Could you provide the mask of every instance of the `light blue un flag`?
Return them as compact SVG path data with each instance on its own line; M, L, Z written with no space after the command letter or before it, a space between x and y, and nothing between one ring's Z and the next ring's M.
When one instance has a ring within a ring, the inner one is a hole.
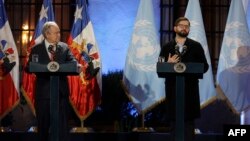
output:
M201 10L199 0L189 0L185 15L190 21L191 25L190 32L188 37L201 43L202 46L205 52L205 54L209 67L208 71L203 75L203 79L200 79L199 82L200 99L201 107L203 107L207 105L216 99L216 93L214 85L214 81L213 78L211 61L206 37L205 32Z
M225 30L221 49L219 59L217 74L216 78L218 86L222 91L229 101L229 103L234 112L241 112L245 110L250 104L250 86L249 88L250 80L250 38L249 31L247 25L246 17L243 6L241 0L232 0L231 3Z
M249 30L250 26L250 0L242 0L243 6L244 6L244 10L246 14L246 18L248 26L249 31L250 29Z
M158 36L156 30L153 11L152 0L141 0L140 3L137 15L134 26L134 30L132 36L131 42L127 52L126 60L123 77L123 82L127 91L127 94L132 102L135 106L139 112L144 112L153 106L165 99L164 79L158 77L156 70L156 65L160 51L160 46Z

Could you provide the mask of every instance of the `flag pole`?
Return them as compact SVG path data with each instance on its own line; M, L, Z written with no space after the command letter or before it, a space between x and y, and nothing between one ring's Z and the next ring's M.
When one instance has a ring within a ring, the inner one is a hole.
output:
M141 119L142 124L142 128L145 128L145 122L144 124L145 115L143 111L142 116L142 121Z
M81 122L81 127L75 127L71 129L71 132L74 133L87 133L94 132L94 130L92 128L88 127L84 127L84 120L79 121Z
M142 126L141 127L137 127L133 128L133 130L131 131L136 132L154 132L154 129L151 127L145 127L145 121L144 123L145 119L144 121L145 117L145 113L146 112L142 111L141 116L142 120L141 121Z
M141 119L142 117L141 122L142 127L136 127L131 130L134 132L154 132L154 129L151 127L145 127L145 125L144 120L145 122L144 118L145 120L145 111L141 111ZM127 95L129 95L129 92L124 82L125 81L121 81L121 85Z

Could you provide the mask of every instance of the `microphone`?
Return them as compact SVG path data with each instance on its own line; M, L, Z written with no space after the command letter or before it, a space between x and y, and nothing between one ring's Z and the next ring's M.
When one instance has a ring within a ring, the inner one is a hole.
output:
M49 45L48 50L50 52L51 56L50 57L52 61L56 59L56 51L54 50L54 46L53 45Z
M48 50L51 54L52 53L54 52L53 47L52 45L49 45Z
M179 57L180 56L179 47L176 43L175 48L175 55L176 53Z
M60 45L56 44L56 51L57 53L61 52L62 49Z
M183 49L181 55L184 55L185 54L187 50L187 46L185 45L183 45Z

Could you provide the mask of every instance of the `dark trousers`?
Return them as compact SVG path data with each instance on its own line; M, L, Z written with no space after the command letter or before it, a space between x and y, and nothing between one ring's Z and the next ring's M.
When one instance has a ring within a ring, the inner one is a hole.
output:
M49 137L50 129L50 100L48 99L44 99L42 100L36 100L35 105L37 122L38 132L38 137L39 141L50 141L50 135ZM64 99L60 99L59 102L59 140L62 141L69 141L69 135L68 118L68 108L69 104L68 100Z
M195 139L195 125L193 120L188 120L190 121L185 121L184 124L184 140L187 141L194 141ZM171 133L170 131L171 135L171 141L175 141L176 130L174 129L176 129L175 126L176 125L175 121L171 121L170 125L171 127Z

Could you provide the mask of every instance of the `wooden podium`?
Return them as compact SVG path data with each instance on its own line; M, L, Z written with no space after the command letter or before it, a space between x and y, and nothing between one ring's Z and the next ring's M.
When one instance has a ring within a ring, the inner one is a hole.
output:
M176 76L176 111L175 134L175 141L184 141L184 98L185 90L184 92L185 86L185 76L190 75L196 75L202 78L204 70L204 64L202 63L172 63L162 62L158 62L157 65L157 72L158 76L164 78L168 76Z
M39 74L41 73L50 75L50 96L51 94L50 103L50 124L51 138L50 136L51 141L59 141L59 78L60 76L71 75L79 75L79 71L77 66L77 62L73 62L62 64L59 65L59 69L56 71L51 72L48 68L46 64L41 64L33 62L29 62L29 72L36 73L34 74Z

